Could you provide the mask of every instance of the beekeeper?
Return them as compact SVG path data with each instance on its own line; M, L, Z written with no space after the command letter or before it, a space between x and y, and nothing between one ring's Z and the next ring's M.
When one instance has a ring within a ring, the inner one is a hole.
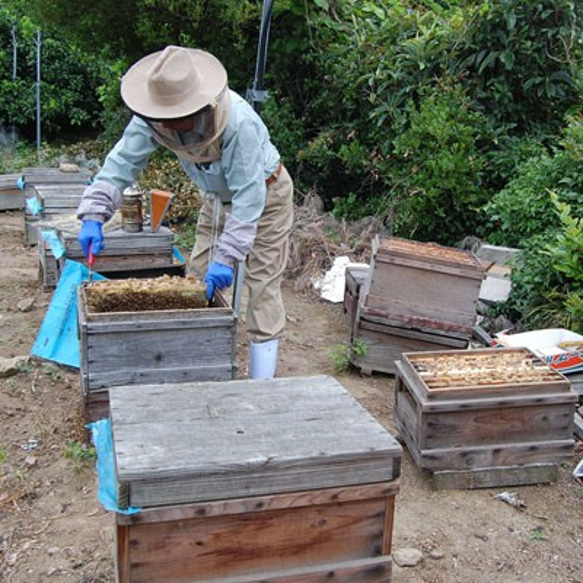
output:
M207 297L211 299L216 289L222 290L232 286L236 262L245 261L245 284L249 292L246 316L246 326L250 341L249 378L271 378L275 375L279 340L285 324L285 314L280 287L289 252L289 237L293 216L293 183L260 117L246 101L228 87L227 72L219 60L206 51L169 45L163 50L144 57L130 68L121 80L121 96L133 115L121 138L109 153L93 182L84 192L77 214L83 223L78 237L87 258L90 248L95 256L104 248L103 225L121 205L122 191L136 181L152 153L161 145L174 152L188 175L205 196L197 224L196 241L190 258L189 272L198 275L207 284Z

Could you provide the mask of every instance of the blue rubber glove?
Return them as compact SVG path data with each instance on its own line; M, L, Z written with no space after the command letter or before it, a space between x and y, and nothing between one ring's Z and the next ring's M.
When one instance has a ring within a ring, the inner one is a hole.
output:
M102 231L102 222L91 220L83 220L81 229L78 236L78 240L81 246L83 253L87 259L89 256L89 251L91 247L93 255L97 255L104 247L104 241Z
M234 274L234 269L227 265L216 262L211 262L209 266L206 274L203 280L207 285L206 297L210 301L213 297L215 288L221 290L232 285Z

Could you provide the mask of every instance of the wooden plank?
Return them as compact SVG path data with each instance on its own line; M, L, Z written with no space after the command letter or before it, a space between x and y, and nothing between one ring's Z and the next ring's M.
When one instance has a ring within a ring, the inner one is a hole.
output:
M97 370L95 365L89 363L85 377L87 384L84 390L88 394L108 388L129 385L181 383L193 383L209 381L226 381L231 380L236 376L237 367L232 352L226 352L221 356L217 356L217 362L199 361L185 363L181 366L153 368L142 366L139 370L118 365L114 370L103 369Z
M442 471L433 473L433 484L436 489L466 489L487 488L509 486L518 486L556 482L558 475L558 468L556 464L548 463L509 467L480 468L475 470L461 471Z
M418 447L417 439L421 436L421 423L420 408L417 407L410 393L402 381L399 374L396 378L395 397L395 416L398 416L400 425L405 427Z
M330 377L298 377L268 381L237 381L184 384L166 387L154 386L113 387L110 391L111 414L115 441L117 478L121 488L130 483L130 505L146 507L204 500L212 500L387 481L397 478L400 472L400 445L338 382ZM197 397L199 410L185 417L181 409L197 409L193 396ZM150 411L166 409L160 421Z
M306 491L272 495L206 502L202 502L155 508L146 508L137 513L128 515L118 514L116 520L118 525L128 525L151 524L163 522L177 522L206 517L211 517L283 510L289 510L310 506L320 506L328 504L340 504L378 498L384 498L388 501L394 499L398 492L400 485L398 479L383 483L365 484L355 486Z
M420 330L432 334L452 335L468 339L471 335L476 318L475 311L469 314L436 308L429 315L426 305L400 301L393 297L389 305L382 296L370 295L363 301L367 303L359 307L359 317L390 326Z
M395 373L395 362L401 359L403 353L415 351L436 350L445 347L441 343L444 337L435 335L436 342L429 342L409 336L394 335L387 333L393 329L385 327L379 329L367 322L360 320L357 324L352 340L360 340L368 347L365 355L351 355L351 362L355 367L360 368L363 374L372 374L373 371L391 374Z
M448 448L420 449L419 464L420 468L433 471L448 470L467 470L481 468L508 466L518 466L542 463L558 463L571 457L574 449L574 439L564 439L547 441L542 438L526 443L509 443L501 440L498 444L479 446L479 445Z
M108 418L109 416L109 394L108 390L102 390L98 391L94 391L83 395L84 415L84 419L85 423L92 423L101 419Z
M255 575L250 575L216 578L212 579L213 583L326 583L330 581L338 583L391 583L392 564L391 557L387 556L368 558L317 565L265 572ZM129 578L129 566L122 572L118 567L116 575L116 583L130 583L135 580ZM169 583L179 583L179 581L165 580Z
M458 263L454 261L441 260L437 257L428 258L426 257L401 254L392 251L388 253L378 253L374 256L375 268L379 268L383 263L390 266L386 269L392 271L399 267L416 270L422 272L434 272L439 275L446 275L460 278L464 280L476 280L481 281L484 277L484 272L483 265L473 265Z
M259 576L230 577L215 581L217 583L325 583L331 581L338 583L391 583L392 558L385 556L373 558L360 559L310 567L290 569L282 571L263 573Z
M146 523L129 527L130 580L145 583L157 583L161 581L216 580L225 577L259 575L273 570L284 574L287 569L304 568L308 571L315 566L379 556L382 542L385 514L385 499L379 498L334 504L305 506L290 511L285 509L265 512L195 518L186 521L150 524Z
M436 350L449 349L455 348L464 349L468 347L468 339L459 335L450 335L436 331L429 333L405 327L387 325L387 322L381 318L375 318L369 319L361 314L357 323L360 329L373 331L388 335L390 337L396 337L413 339L437 346Z
M0 190L0 211L15 210L22 210L24 205L24 196L22 191L15 187L13 190Z
M423 415L423 439L418 443L421 449L435 449L451 447L465 448L480 445L510 444L520 442L559 440L573 433L573 404L568 403L550 407L546 404L515 407L496 406L489 409L449 411Z
M89 184L93 174L88 169L80 169L74 172L67 172L55 167L28 167L21 170L21 174L27 185L67 184L74 183L78 183Z

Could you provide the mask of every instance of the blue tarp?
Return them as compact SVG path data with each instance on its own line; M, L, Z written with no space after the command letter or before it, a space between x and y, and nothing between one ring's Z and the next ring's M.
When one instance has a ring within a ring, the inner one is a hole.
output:
M42 323L31 351L32 355L72 367L79 368L80 364L80 357L77 316L77 289L80 284L89 277L89 269L81 263L66 259L65 265L50 303L45 317ZM94 273L93 280L100 280L107 279L97 273Z
M97 454L97 461L96 466L98 478L98 499L106 510L128 515L135 514L141 510L138 508L129 507L126 509L119 509L117 502L117 492L111 423L110 419L106 418L92 423L87 426L92 432L93 441Z

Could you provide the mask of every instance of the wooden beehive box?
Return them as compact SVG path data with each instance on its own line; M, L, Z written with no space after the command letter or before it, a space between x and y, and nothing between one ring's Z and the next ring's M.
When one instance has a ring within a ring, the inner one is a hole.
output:
M106 280L92 283L84 282L78 289L78 318L80 349L80 373L87 421L92 421L102 416L107 407L109 389L114 386L154 383L176 383L198 381L221 381L233 379L236 372L236 314L220 292L216 292L211 305L197 308L181 308L182 302L177 301L167 309L148 309L149 305L155 307L159 299L153 299L166 282L181 278L163 277L138 280L145 291L126 293L126 305L133 305L135 311L112 311L96 312L92 307L92 302L88 297L96 287L106 289L132 280Z
M165 386L116 387L111 390L111 417L118 504L141 508L141 512L128 516L116 513L117 552L116 571L118 583L199 581L256 583L329 580L332 572L335 580L349 582L390 582L391 546L394 505L400 472L401 448L394 438L331 376L315 376L256 381L250 380Z
M370 271L370 267L364 266L346 268L344 297L343 306L346 322L352 331L355 324L360 294Z
M476 306L482 281L485 276L484 266L471 251L396 238L381 239L377 237L374 241L370 276L365 283L359 317L380 322L388 326L411 328L425 333L446 335L463 339L470 339L476 318Z
M70 170L66 171L58 167L28 167L21 170L21 176L25 184L30 186L57 184L59 185L72 184L80 184L89 185L92 178L92 174L90 170L78 168L74 170Z
M370 270L361 290L352 332L352 343L359 342L366 347L366 353L356 352L351 362L367 375L375 371L395 374L395 363L404 352L445 350L466 348L472 335L476 317L476 305L482 280L485 276L484 266L470 251L428 243L423 243L396 238L377 239L373 240L373 253Z
M18 186L19 174L5 174L0 176L0 211L9 210L22 210L24 203L24 195L22 190Z
M105 247L95 258L94 270L109 278L128 277L153 277L157 275L184 275L184 261L174 255L174 233L166 227L160 227L156 234L149 231L129 233L119 228L105 232ZM66 251L66 255L58 259L55 258L48 243L43 239L40 229L38 246L39 256L40 274L45 290L49 290L56 286L67 259L82 262L86 261L77 238L77 233L59 231L60 238Z
M64 184L45 184L33 186L27 185L25 189L25 205L24 220L25 224L24 241L26 245L36 245L38 241L39 222L49 222L58 217L69 215L74 216L76 212L84 191L87 185L80 183L66 183Z
M556 477L558 464L571 455L574 443L573 436L574 404L577 398L567 379L526 348L425 352L404 354L397 366L395 405L395 418L400 433L418 467L431 473L438 488L473 488L528 484L553 481Z

